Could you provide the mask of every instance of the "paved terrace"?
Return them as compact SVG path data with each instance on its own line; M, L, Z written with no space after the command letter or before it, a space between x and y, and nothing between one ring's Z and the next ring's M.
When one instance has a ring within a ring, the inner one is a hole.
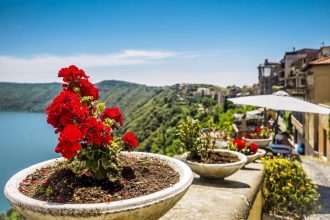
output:
M318 190L321 196L320 197L319 201L321 206L321 210L316 214L310 216L305 219L310 220L329 220L330 218L330 163L322 161L319 159L307 156L303 157L302 158L303 162L302 164L307 174L312 180L312 182L318 185Z
M252 205L254 205L249 219L257 220L261 218L261 196L258 194L263 177L262 164L251 163L231 176L224 179L226 180L208 182L208 181L200 178L196 173L193 182L193 183L186 194L161 220L181 220L179 219L188 220L229 220L248 219Z

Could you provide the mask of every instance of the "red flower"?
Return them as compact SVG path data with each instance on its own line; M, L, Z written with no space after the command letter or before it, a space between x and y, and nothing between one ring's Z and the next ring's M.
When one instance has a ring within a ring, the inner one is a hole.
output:
M64 129L60 134L59 139L58 137L59 142L55 149L55 152L60 153L61 153L64 158L70 159L75 156L77 151L81 149L81 145L80 143L83 139L83 135L77 125L69 125L64 128Z
M258 133L261 132L262 128L258 127L257 127L253 130Z
M234 145L235 145L238 150L243 150L246 146L246 141L242 139L233 139L233 141L232 141Z
M127 133L123 135L122 139L125 144L132 148L136 148L138 145L138 141L135 137L135 136L133 132L127 132Z
M123 116L119 108L117 107L112 107L114 108L109 108L105 109L101 115L100 114L100 119L103 121L107 118L113 119L114 120L122 126L123 126L124 122L123 120Z
M81 95L84 96L91 96L95 99L93 100L98 100L99 98L99 90L91 83L86 79L82 79L78 81L78 84L80 88Z
M258 145L256 143L252 142L253 143L250 143L249 147L249 151L254 154L258 151Z
M68 83L76 81L83 78L87 79L88 77L82 69L80 69L74 65L71 65L71 66L64 68L61 69L58 74L58 77L63 77L63 81Z
M110 127L104 125L99 121L92 117L89 117L89 118L85 123L83 126L83 131L84 129L85 136L87 139L87 144L96 144L94 145L109 144L113 139L113 138L110 134Z
M62 91L53 101L46 109L47 116L48 114L47 122L57 129L56 131L63 131L64 127L70 124L76 124L83 123L89 115L89 113L86 105L81 104L79 95L75 93L68 91Z

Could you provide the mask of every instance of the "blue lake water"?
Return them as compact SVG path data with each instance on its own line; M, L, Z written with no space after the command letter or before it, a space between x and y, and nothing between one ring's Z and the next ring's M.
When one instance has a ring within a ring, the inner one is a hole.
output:
M8 179L14 174L20 170L36 163L61 156L53 151L57 142L57 134L54 133L54 129L49 125L47 124L46 115L42 113L10 112L0 112L0 169L0 187L1 191L0 196L0 211L4 211L10 208L10 205L3 194L4 186Z

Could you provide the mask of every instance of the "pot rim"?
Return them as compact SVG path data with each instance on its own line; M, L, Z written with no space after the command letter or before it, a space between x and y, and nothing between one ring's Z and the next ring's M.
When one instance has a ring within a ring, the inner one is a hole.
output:
M243 139L247 140L248 141L254 142L259 141L267 141L272 140L272 137L259 139L252 139L243 137Z
M220 164L208 164L195 162L187 160L186 158L188 154L188 152L184 153L183 156L186 162L187 163L193 165L203 166L208 167L218 167L216 168L225 167L238 166L246 163L247 161L247 157L243 154L236 151L234 151L223 149L214 149L211 151L219 151L226 152L234 154L238 156L240 160L236 162L232 163Z
M93 214L97 212L101 213L106 212L116 212L130 209L134 209L145 206L148 206L161 200L162 201L175 196L186 190L191 185L193 178L192 172L188 166L181 161L173 158L158 154L141 152L121 152L124 154L141 157L156 157L161 160L167 162L169 166L175 170L180 176L179 182L165 189L146 195L134 198L116 201L108 203L73 204L59 203L52 203L31 198L18 191L18 187L21 181L26 178L26 176L34 172L35 170L58 161L64 160L64 158L58 158L45 161L31 166L20 171L11 177L6 184L4 189L4 193L7 198L13 205L17 205L19 207L23 206L40 212L47 212L47 210L54 209L58 210L58 212L63 214L68 209L75 211L82 210L87 213L92 210Z

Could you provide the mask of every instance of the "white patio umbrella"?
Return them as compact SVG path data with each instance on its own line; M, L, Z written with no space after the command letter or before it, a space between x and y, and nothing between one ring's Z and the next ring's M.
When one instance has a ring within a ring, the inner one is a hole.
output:
M301 112L321 114L330 114L330 108L325 107L295 98L289 96L286 92L282 91L278 91L270 95L264 95L250 96L234 98L229 98L228 100L236 104L244 105L248 105L261 107L268 108L275 110L284 110L288 111Z

